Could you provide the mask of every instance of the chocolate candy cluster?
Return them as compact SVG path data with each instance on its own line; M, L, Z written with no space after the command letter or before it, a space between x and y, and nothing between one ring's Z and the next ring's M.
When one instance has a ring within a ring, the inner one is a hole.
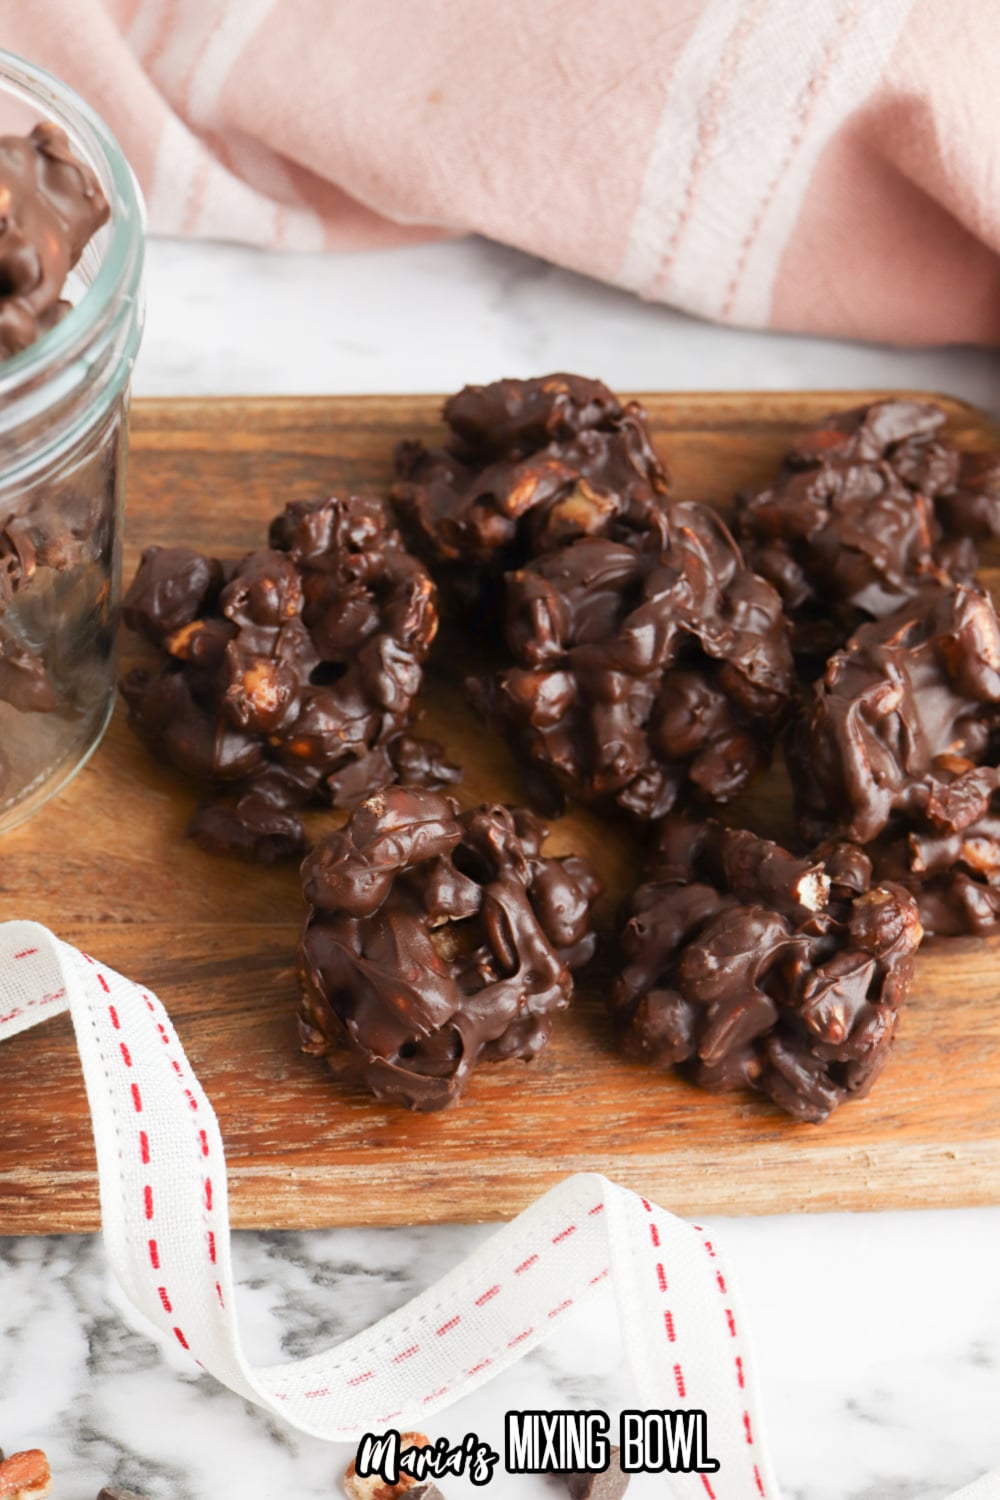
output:
M971 580L978 565L975 542L1000 533L1000 455L962 452L940 437L946 414L934 404L892 399L836 414L794 443L771 487L738 497L736 526L748 563L775 586L793 623L796 654L819 665L864 621L888 616L927 584Z
M335 498L291 505L271 525L271 546L230 565L183 547L147 549L123 604L124 621L165 654L160 671L132 670L121 682L131 724L153 753L211 787L210 795L194 816L192 832L204 843L269 861L305 851L305 837L297 810L312 800L350 807L377 785L395 777L445 782L458 775L435 743L416 740L407 733L424 661L437 628L434 588L423 566L407 552L376 498Z
M950 588L926 588L890 617L860 627L843 650L832 657L822 680L815 684L811 704L791 733L788 750L800 825L805 838L841 837L869 847L877 868L917 893L925 929L931 934L983 930L1000 916L1000 847L993 798L1000 780L1000 624L990 597L971 584Z
M667 812L683 793L713 804L731 801L766 763L792 688L791 661L779 599L769 585L747 569L722 520L705 507L677 502L627 543L587 537L546 554L508 576L506 640L517 666L471 683L474 704L508 736L558 808L563 793L618 807L644 820Z
M1000 775L1000 631L993 602L975 583L979 543L1000 534L1000 454L962 451L942 435L946 414L932 403L887 401L833 415L793 445L773 486L739 501L738 533L754 566L775 583L793 620L795 646L822 671L789 734L787 751L803 841L832 836L852 839L867 848L879 876L903 883L916 897L927 934L982 932L1000 920L1000 849L996 837L994 799Z
M853 845L832 845L822 857L797 858L773 843L742 830L726 829L713 820L692 823L674 814L662 822L645 881L629 901L620 940L626 962L612 990L611 1009L627 1052L657 1067L681 1067L696 1083L714 1090L750 1086L763 1092L798 1120L821 1121L847 1097L865 1095L886 1062L922 932L915 901L903 888L890 883L872 884L870 861Z
M0 136L0 187L4 204L0 224L0 358L6 358L26 348L64 316L71 304L61 298L65 282L93 234L108 220L110 209L93 172L72 152L64 130L47 121L36 126L28 136Z
M343 830L324 839L304 862L302 876L308 914L299 951L304 1000L300 1028L305 1051L325 1057L333 1073L361 1081L376 1097L426 1112L455 1104L477 1062L532 1057L547 1043L553 1014L567 1005L572 989L571 971L590 959L595 943L588 918L601 883L584 859L545 857L541 851L547 830L529 811L486 805L460 813L455 802L438 792L392 786L373 793L356 809Z
M623 405L603 383L565 373L532 380L502 380L486 387L468 386L445 402L444 417L452 435L445 446L428 449L420 442L403 442L396 450L397 481L391 495L419 550L427 555L444 589L465 609L492 603L498 578L505 572L574 539L600 536L619 541L644 530L650 518L661 513L669 488L668 477L650 442L644 410L634 402Z
M606 386L557 374L537 381L506 381L462 391L445 406L453 444L433 452L409 443L398 451L397 505L432 557L469 571L506 572L505 641L514 666L470 683L473 702L511 741L530 770L533 792L555 812L567 793L649 819L670 810L682 790L714 803L730 801L765 763L792 686L792 664L780 599L769 585L749 570L721 518L701 505L668 502L667 475L655 457L641 406L620 404Z
M21 713L72 712L82 652L64 651L72 660L60 661L60 642L54 639L74 601L73 586L85 567L105 554L115 480L102 464L91 477L79 461L72 485L48 481L9 492L0 502L0 700ZM62 295L67 278L94 233L109 219L109 206L91 169L72 152L64 130L51 123L40 123L26 136L0 136L0 361L20 353L61 320L72 306ZM0 756L0 791L8 776L4 757Z

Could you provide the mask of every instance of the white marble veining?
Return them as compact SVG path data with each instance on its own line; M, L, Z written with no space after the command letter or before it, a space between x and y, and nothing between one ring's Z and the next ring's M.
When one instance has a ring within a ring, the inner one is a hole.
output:
M949 391L1000 412L1000 367L985 350L904 351L716 329L474 240L370 255L288 260L225 247L155 244L150 248L147 333L135 384L142 394L446 390L468 380L576 367L624 388L916 386ZM1000 1461L1000 1207L952 1212L717 1221L715 1226L736 1269L754 1342L776 1465L786 1500L936 1500ZM348 1451L292 1434L122 1324L108 1295L99 1240L53 1237L0 1240L0 1444L46 1447L57 1475L54 1500L90 1500L109 1477L155 1500L305 1500L336 1495ZM261 1363L316 1351L405 1301L481 1240L488 1228L447 1227L237 1235L235 1256L249 1354ZM602 1406L613 1412L632 1401L611 1295L606 1292L559 1323L557 1339L429 1426L456 1441L471 1430L500 1448L507 1407ZM561 1486L500 1473L485 1493L455 1480L443 1486L450 1500L484 1493L514 1500L557 1500ZM633 1482L635 1500L665 1491L647 1478Z
M1000 1293L996 1273L1000 1209L962 1212L711 1221L738 1278L755 1345L756 1363L784 1500L936 1500L1000 1460ZM107 1300L103 1257L96 1239L56 1237L0 1241L0 1431L6 1443L42 1444L60 1477L55 1500L90 1500L110 1475L155 1500L307 1500L332 1495L351 1451L293 1434L194 1370L180 1352L159 1352L120 1321ZM400 1305L488 1235L489 1228L453 1227L237 1235L235 1247L241 1317L249 1355L261 1364L315 1352ZM605 1291L561 1321L557 1337L495 1382L427 1424L428 1434L456 1441L472 1430L502 1451L503 1413L509 1408L601 1407L613 1414L633 1401L610 1292ZM501 1474L485 1493L507 1500L557 1500L561 1490L545 1480ZM470 1500L478 1491L464 1481L443 1486L452 1500ZM636 1500L664 1493L654 1479L633 1481Z

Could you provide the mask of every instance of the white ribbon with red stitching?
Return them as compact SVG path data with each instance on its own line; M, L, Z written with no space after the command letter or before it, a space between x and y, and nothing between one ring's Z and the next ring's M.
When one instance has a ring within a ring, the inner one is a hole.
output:
M682 1500L777 1500L777 1489L762 1436L743 1320L718 1248L705 1232L596 1174L577 1174L553 1189L431 1288L400 1310L334 1349L290 1363L253 1369L243 1355L235 1311L224 1151L215 1113L192 1071L163 1006L154 995L57 939L39 923L0 923L0 1041L68 1008L72 1013L93 1120L105 1242L111 1267L133 1309L228 1387L310 1435L340 1441L383 1426L411 1427L488 1381L547 1337L563 1312L611 1275L641 1407L707 1411L717 1474L670 1475L669 1487ZM1000 1490L993 1476L962 1492L966 1500L997 1500Z

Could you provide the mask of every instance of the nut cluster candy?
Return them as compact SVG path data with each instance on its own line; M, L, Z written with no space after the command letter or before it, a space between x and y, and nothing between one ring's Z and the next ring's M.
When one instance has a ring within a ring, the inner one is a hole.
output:
M780 600L772 588L750 571L720 517L703 506L669 502L666 472L654 453L641 406L623 404L601 383L561 374L464 389L444 406L452 442L442 450L404 443L397 453L396 504L432 560L453 573L484 615L482 585L504 574L506 643L514 663L508 670L468 683L474 705L509 739L525 763L533 798L548 811L559 811L567 793L647 818L667 812L683 788L713 803L731 800L768 759L776 727L792 691L792 662Z
M112 466L102 460L91 487L37 489L0 504L0 699L21 713L54 713L86 698L79 641L64 626L94 587L86 583L88 566L108 556L110 541L102 525L110 515L108 496L114 493L116 481ZM98 622L92 603L86 614L111 650L110 620Z
M824 678L814 686L811 708L791 733L788 751L804 837L847 837L866 846L879 876L903 883L917 898L925 932L938 935L985 931L1000 920L1000 625L991 599L976 587L962 586L952 589L926 589L893 617L861 627L829 664Z
M408 776L451 781L456 775L434 743L415 741L407 732L425 658L438 625L433 586L423 566L406 551L377 499L333 497L327 501L291 504L271 525L271 546L229 566L184 547L147 549L123 605L124 622L166 654L161 671L133 670L121 682L132 726L154 754L212 787L211 796L195 815L191 831L205 844L269 860L303 852L304 834L296 811L312 799L349 807L402 768Z
M969 581L977 569L976 541L1000 534L1000 456L960 451L939 436L946 414L934 404L892 399L835 414L792 446L772 487L739 497L736 527L749 565L776 586L795 625L794 640L797 653L822 660L862 622L891 614L929 582Z
M586 962L594 950L589 911L601 884L584 859L546 857L540 852L547 830L531 813L488 804L460 813L453 800L435 791L395 786L374 792L356 809L343 829L322 841L303 863L302 878L308 913L300 947L300 969L304 995L300 1028L304 1051L325 1057L333 1073L359 1081L377 1097L426 1112L455 1104L477 1062L534 1057L547 1043L553 1013L566 1007L572 990L571 970Z
M868 848L879 878L899 881L915 894L924 931L929 935L948 936L989 932L1000 922L1000 769L994 766L977 767L959 758L941 758L911 810Z
M464 606L480 606L500 574L573 538L584 536L626 536L662 509L668 490L668 476L651 445L643 409L634 401L623 406L604 384L575 375L557 374L533 380L503 380L484 387L468 386L445 402L444 417L453 434L445 447L429 449L419 442L402 442L396 453L397 480L392 496L419 549L442 568L439 579Z
M0 136L0 361L30 346L68 312L71 304L62 298L64 284L92 235L109 219L109 206L91 169L73 154L64 131L52 123L40 123L26 136ZM57 664L49 659L51 640L40 650L37 641L52 636L52 604L39 599L35 608L33 587L40 569L69 573L100 553L104 541L95 533L106 503L104 475L96 476L96 489L89 494L79 473L76 488L48 485L10 495L0 506L0 700L22 713L51 713L74 699L73 684L61 682ZM0 763L0 789L7 780L6 762Z
M730 802L768 761L775 733L792 691L792 661L780 602L772 587L746 568L731 535L716 513L698 504L675 503L627 541L587 537L549 552L507 576L507 644L517 665L471 684L474 703L514 741L547 790L549 806L558 807L562 793L617 807L643 819L663 815L683 793L711 803Z
M68 311L70 304L61 298L66 278L79 259L88 240L108 220L110 209L93 172L73 154L64 130L47 121L36 126L28 136L0 136L0 195L3 204L0 225L0 358L6 358L29 346Z
M822 1122L844 1099L865 1095L886 1062L922 934L916 904L907 891L891 883L872 885L869 860L853 845L832 845L822 857L796 858L777 845L744 830L727 829L712 820L691 823L675 815L664 819L646 880L631 897L620 936L625 962L612 990L611 1009L627 1053L660 1068L678 1067L697 1084L715 1090L751 1085L799 1120Z
M823 678L814 685L811 706L792 733L788 747L800 825L806 838L838 836L866 844L907 817L922 816L940 780L995 759L1000 746L1000 627L991 598L974 585L925 589L891 617L861 626L843 649L832 657Z

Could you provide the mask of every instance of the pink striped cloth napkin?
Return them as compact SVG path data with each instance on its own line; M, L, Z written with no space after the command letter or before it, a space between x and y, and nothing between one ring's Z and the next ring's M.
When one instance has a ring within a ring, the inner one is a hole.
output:
M49 67L91 100L121 140L147 193L153 232L230 239L293 250L349 249L474 231L713 320L892 340L1000 342L1000 110L996 102L997 13L984 0L376 0L0 0L0 44Z

